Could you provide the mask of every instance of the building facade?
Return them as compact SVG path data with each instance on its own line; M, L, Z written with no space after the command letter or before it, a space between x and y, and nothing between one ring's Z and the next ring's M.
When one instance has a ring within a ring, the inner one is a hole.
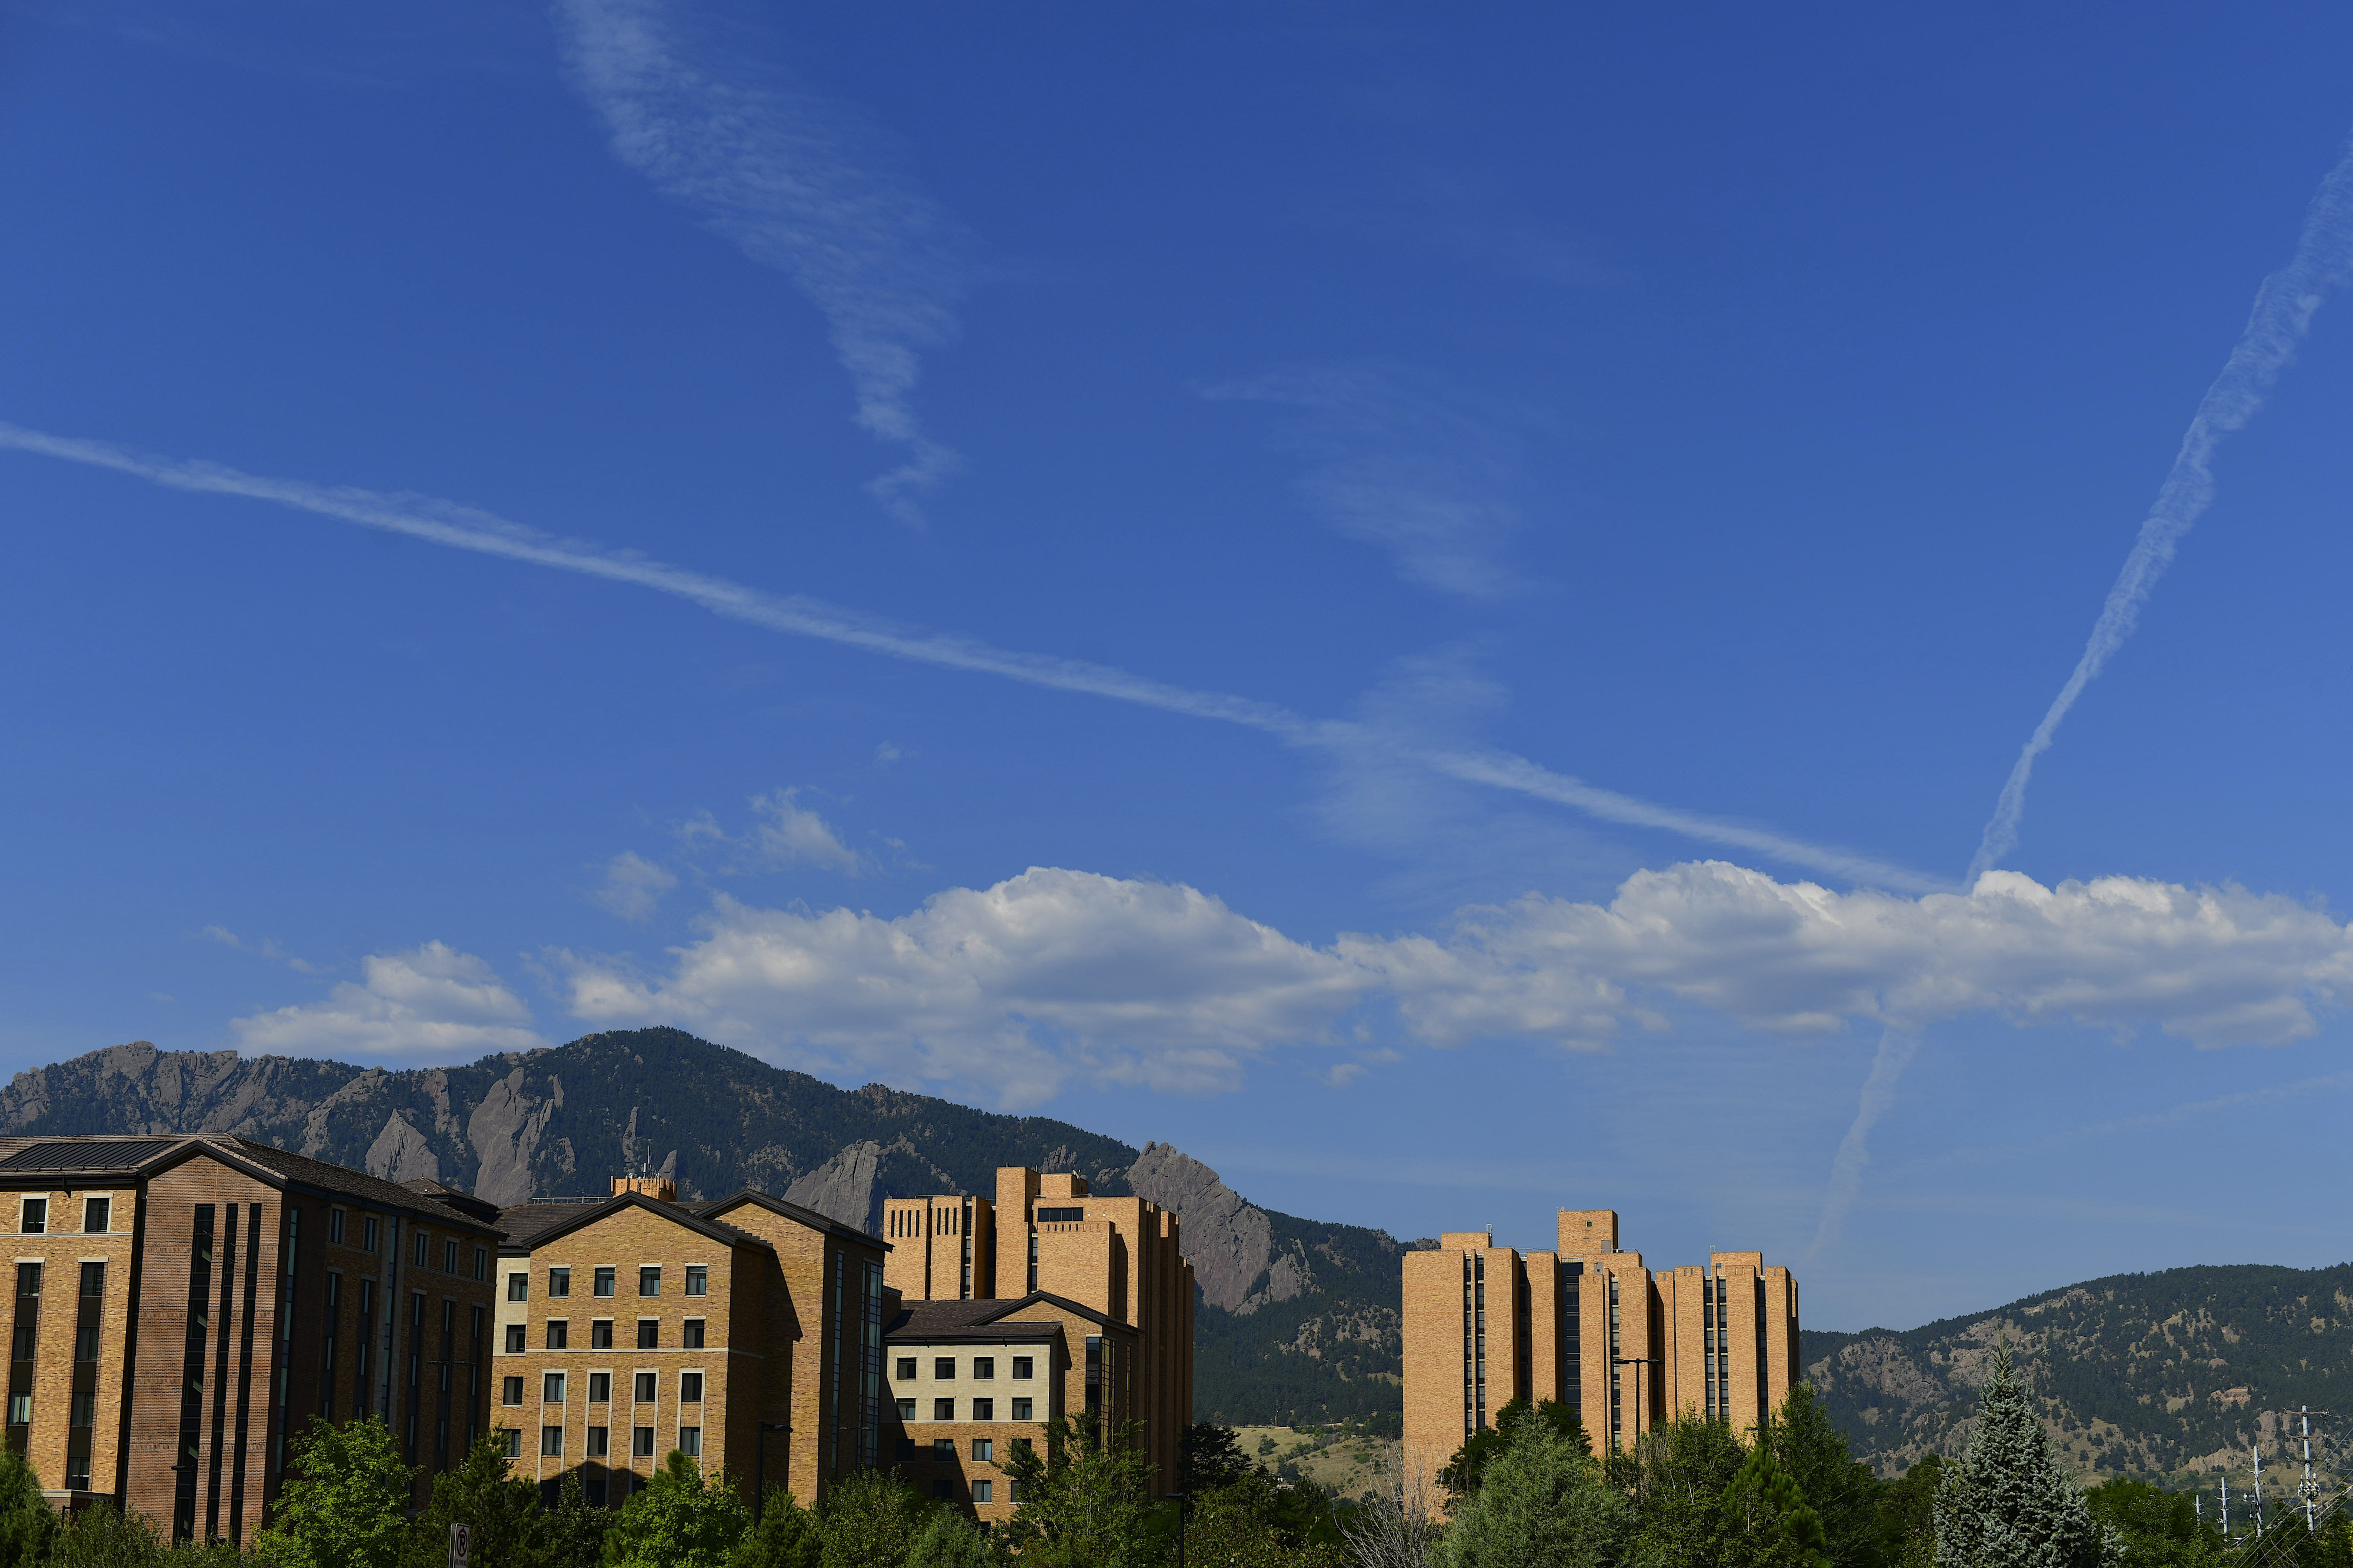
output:
M1108 1425L1139 1422L1145 1451L1160 1468L1164 1491L1176 1486L1179 1444L1192 1410L1194 1282L1176 1216L1142 1198L1092 1196L1084 1176L1015 1166L998 1169L994 1196L960 1194L888 1200L883 1208L884 1239L892 1247L885 1279L912 1315L919 1303L991 1302L1020 1304L1020 1319L1038 1321L1071 1310L1096 1328L1064 1324L1065 1354L1075 1354L1083 1378L1085 1342L1092 1337L1100 1353L1120 1358L1121 1412ZM893 1440L937 1445L948 1436L920 1422ZM968 1488L989 1478L975 1471L954 1478L959 1500L979 1508ZM912 1316L893 1334L919 1331L934 1318ZM940 1395L898 1394L894 1378L894 1402L915 1397L919 1413ZM975 1432L963 1438L993 1443L998 1439Z
M379 1416L392 1427L405 1459L426 1472L453 1468L487 1424L491 1260L501 1239L491 1206L425 1183L405 1187L241 1138L239 1137L0 1139L0 1223L15 1229L6 1442L26 1458L53 1504L76 1508L101 1499L146 1513L174 1540L250 1542L285 1475L289 1444L313 1417Z
M608 1198L523 1204L502 1210L493 1378L498 1402L494 1414L517 1474L537 1479L552 1496L565 1472L578 1470L589 1500L618 1505L678 1450L735 1479L750 1500L764 1481L789 1489L804 1505L818 1501L835 1479L883 1461L883 1246L868 1234L797 1205L749 1190L717 1201L679 1202L675 1184L664 1178L619 1178Z
M1404 1436L1409 1469L1430 1478L1512 1398L1560 1401L1577 1412L1597 1452L1630 1448L1641 1433L1662 1420L1689 1415L1721 1421L1746 1435L1779 1406L1798 1378L1799 1296L1788 1268L1765 1265L1761 1252L1714 1252L1705 1264L1652 1271L1638 1253L1620 1251L1616 1212L1560 1210L1556 1250L1523 1256L1483 1233L1446 1233L1436 1249L1409 1252L1404 1259Z

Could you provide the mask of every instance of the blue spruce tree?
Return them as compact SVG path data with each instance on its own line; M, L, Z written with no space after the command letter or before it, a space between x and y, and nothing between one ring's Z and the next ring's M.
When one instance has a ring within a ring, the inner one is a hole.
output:
M1997 1344L1989 1377L1981 1390L1976 1429L1964 1458L1946 1471L1934 1505L1937 1568L2114 1568L2122 1559L2123 1541L2113 1529L2094 1520L2084 1493L2051 1458L2047 1435L2027 1388L2014 1378L2006 1344Z

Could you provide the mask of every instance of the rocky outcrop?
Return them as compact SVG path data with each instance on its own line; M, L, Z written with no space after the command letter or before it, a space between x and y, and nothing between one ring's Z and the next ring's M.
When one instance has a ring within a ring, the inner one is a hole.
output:
M1134 1193L1178 1215L1182 1246L1206 1304L1229 1311L1247 1312L1268 1302L1288 1300L1311 1288L1314 1278L1303 1255L1288 1251L1277 1258L1270 1217L1224 1184L1213 1169L1168 1144L1149 1142L1126 1176Z
M798 1204L847 1224L871 1230L878 1229L881 1199L875 1187L883 1154L882 1145L870 1140L850 1144L818 1167L795 1179L781 1194L786 1201Z
M440 1179L439 1159L421 1133L397 1110L389 1116L384 1130L368 1150L364 1169L371 1174L396 1184L418 1179Z
M543 1100L525 1091L525 1068L520 1066L491 1085L467 1121L467 1138L480 1159L473 1189L476 1195L501 1205L522 1203L534 1194L531 1162L549 1121L563 1106L562 1080L550 1076L551 1093ZM672 1165L661 1173L674 1174L674 1153Z

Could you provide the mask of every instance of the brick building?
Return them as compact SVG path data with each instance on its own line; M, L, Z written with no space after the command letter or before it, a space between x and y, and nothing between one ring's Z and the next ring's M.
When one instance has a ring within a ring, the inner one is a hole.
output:
M836 1479L882 1462L884 1247L870 1235L803 1207L749 1190L715 1201L679 1202L675 1184L665 1178L619 1178L607 1199L533 1202L503 1210L493 1372L498 1403L494 1413L518 1474L538 1479L552 1493L565 1471L579 1468L589 1500L618 1504L676 1449L736 1479L749 1498L764 1478L813 1504Z
M974 1458L974 1446L1037 1440L1050 1416L1096 1408L1113 1429L1130 1418L1140 1423L1145 1450L1161 1470L1162 1491L1176 1488L1181 1436L1192 1415L1194 1282L1175 1215L1139 1197L1094 1197L1084 1177L1017 1166L998 1169L994 1196L952 1195L891 1200L884 1204L884 1238L892 1247L885 1278L903 1309L888 1333L893 1363L914 1360L919 1376L892 1379L895 1412L913 1399L918 1417L934 1415L941 1401L954 1402L959 1419L905 1421L893 1442L912 1446L916 1464L910 1478L991 1518L977 1489L985 1485L1002 1505L997 1464ZM1024 1334L1053 1327L1057 1342L1053 1394L1031 1394L1031 1422L971 1418L976 1401L1022 1396L930 1391L923 1372L943 1361L989 1354L940 1337L957 1323L975 1332L1018 1324ZM1001 1303L997 1310L940 1310L950 1303Z
M1616 1212L1560 1210L1556 1251L1525 1255L1495 1245L1490 1233L1448 1233L1435 1249L1409 1252L1403 1262L1404 1435L1408 1467L1433 1478L1457 1448L1514 1397L1563 1402L1577 1410L1597 1452L1630 1447L1641 1433L1664 1419L1691 1415L1725 1422L1745 1434L1781 1404L1798 1378L1799 1290L1787 1268L1765 1265L1761 1252L1715 1252L1704 1264L1652 1272L1639 1253L1619 1251Z
M26 1458L51 1502L71 1508L102 1498L148 1514L175 1540L250 1542L283 1478L288 1443L314 1416L380 1415L392 1426L406 1459L426 1471L452 1468L487 1422L491 1258L501 1241L493 1207L431 1183L403 1186L237 1137L0 1139L0 1222L16 1229L5 1441Z

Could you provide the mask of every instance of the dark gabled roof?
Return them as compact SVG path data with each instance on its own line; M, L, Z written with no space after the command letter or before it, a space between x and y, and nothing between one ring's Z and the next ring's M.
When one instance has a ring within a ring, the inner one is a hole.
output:
M1020 1311L1043 1304L1071 1312L1099 1325L1127 1332L1140 1332L1134 1325L1119 1321L1097 1310L1055 1294L1039 1291L1013 1300L909 1300L885 1329L885 1341L911 1339L944 1342L963 1338L977 1343L1059 1333L1060 1325L1052 1320L1021 1322L1015 1320Z
M597 1198L569 1202L534 1201L501 1209L497 1224L512 1244L527 1249L541 1235L562 1228L583 1215L603 1207L610 1199Z
M851 1226L808 1207L747 1187L725 1197L686 1205L707 1216L749 1201L774 1214L844 1238L854 1239L888 1251L891 1245L860 1227Z
M0 1159L0 1172L79 1173L134 1170L178 1143L177 1138L137 1140L98 1139L49 1141L32 1143Z
M225 1146L289 1180L375 1205L427 1216L437 1223L497 1234L494 1224L400 1185L363 1173L239 1137L204 1141L216 1147Z
M474 1195L459 1187L433 1178L417 1178L397 1184L406 1189L431 1200L447 1205L487 1226L496 1227L501 1205Z
M627 1207L638 1206L725 1246L748 1244L774 1251L772 1241L703 1216L689 1205L661 1202L638 1193L626 1192L592 1205L515 1205L501 1211L500 1227L509 1238L501 1250L502 1256L525 1253ZM563 1216L552 1224L536 1223L533 1211L561 1210Z

